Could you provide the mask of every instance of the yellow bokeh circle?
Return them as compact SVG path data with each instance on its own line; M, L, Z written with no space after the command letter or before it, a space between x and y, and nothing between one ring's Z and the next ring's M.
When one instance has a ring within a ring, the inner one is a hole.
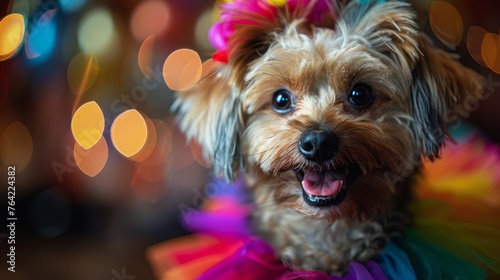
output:
M111 127L111 139L113 144L117 150L119 152L126 157L130 158L138 153L143 148L146 143L148 132L147 124L143 116L135 109L130 109L117 116Z
M5 16L0 22L0 61L6 60L10 58L17 52L23 41L25 32L25 23L23 15L15 13Z
M170 54L164 63L163 74L164 79L167 85L171 90L178 91L182 91L187 90L194 86L200 79L202 71L202 62L197 52L189 49L179 49Z
M104 130L105 122L103 113L100 107L95 101L91 101L86 103L79 107L73 116L71 126L72 133L76 141L81 147L85 149L89 149L93 146L99 141L102 136Z

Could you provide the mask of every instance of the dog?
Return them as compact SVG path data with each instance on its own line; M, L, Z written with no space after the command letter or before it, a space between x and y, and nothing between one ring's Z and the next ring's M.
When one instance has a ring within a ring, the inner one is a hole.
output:
M187 137L199 142L215 173L231 181L243 176L255 207L251 218L257 235L270 243L281 261L290 269L317 270L334 275L344 275L351 261L366 262L380 254L388 240L401 235L412 218L407 206L411 199L412 186L423 160L433 160L439 157L441 147L448 136L447 127L460 117L465 117L483 95L483 79L476 73L458 63L452 55L433 47L416 23L416 15L410 4L399 1L363 4L354 0L348 3L336 1L288 1L289 5L273 6L263 0L253 1L261 6L269 6L268 12L263 13L253 9L238 9L236 5L252 1L235 0L233 6L226 4L225 17L235 20L228 37L227 62L221 63L192 88L178 94L173 106L178 114L178 124ZM316 16L319 8L322 16Z

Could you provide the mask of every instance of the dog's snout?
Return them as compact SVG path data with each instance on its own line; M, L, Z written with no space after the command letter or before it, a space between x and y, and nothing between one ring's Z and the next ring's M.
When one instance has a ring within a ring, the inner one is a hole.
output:
M331 130L327 129L309 129L303 132L299 140L299 151L306 159L311 160L317 162L324 162L332 159L336 152L338 148L338 139L336 135Z

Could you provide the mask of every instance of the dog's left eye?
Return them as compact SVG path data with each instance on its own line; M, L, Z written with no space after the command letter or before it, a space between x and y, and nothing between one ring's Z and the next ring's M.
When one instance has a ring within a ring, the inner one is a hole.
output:
M354 85L350 92L348 96L348 101L357 109L362 109L372 104L374 97L373 95L371 86L368 85L363 83L359 83Z
M295 106L293 97L291 93L286 89L281 89L277 91L276 91L273 97L272 105L274 110L278 113L283 114L290 112L294 107Z

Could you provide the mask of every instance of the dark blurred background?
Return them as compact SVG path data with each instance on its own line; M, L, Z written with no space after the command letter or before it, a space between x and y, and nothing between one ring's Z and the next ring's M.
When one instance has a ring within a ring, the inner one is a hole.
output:
M203 189L209 179L209 175L196 144L188 144L175 126L169 110L176 85L167 85L169 72L184 72L182 61L191 61L193 56L183 57L171 67L165 62L174 51L183 48L195 50L204 62L209 59L213 50L207 40L207 30L217 17L210 0L103 0L3 0L0 6L0 89L0 175L2 182L0 218L0 279L153 279L153 273L146 257L147 246L185 234L179 219L179 213L189 207L199 207L208 196ZM492 141L500 143L500 2L495 0L452 0L448 1L414 0L421 26L438 47L459 55L462 62L482 74L486 78L489 98L482 101L467 120ZM16 192L15 201L16 273L7 272L8 236L7 223L7 166L16 166ZM84 104L101 111L103 116L87 115L95 111L80 112L82 117L104 125L99 133L91 135L90 139L75 137L72 132L72 121L78 122L74 115ZM88 139L94 145L87 153L80 145ZM144 125L148 127L145 133L127 131ZM142 143L139 152L133 155L138 142ZM137 113L126 120L124 113ZM117 132L120 124L126 131Z

